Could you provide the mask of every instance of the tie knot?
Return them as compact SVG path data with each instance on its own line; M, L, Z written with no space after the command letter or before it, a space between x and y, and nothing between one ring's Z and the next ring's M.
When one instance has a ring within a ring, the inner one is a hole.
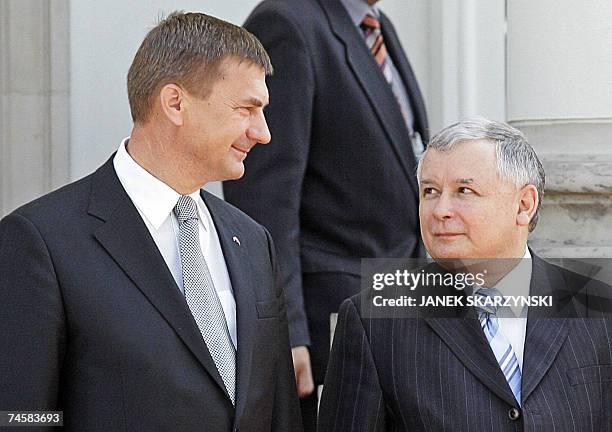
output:
M491 304L486 303L491 301L489 299L503 298L502 294L498 290L494 288L478 288L474 293L474 295L480 297L479 301L476 305L477 308L487 314L495 315L498 311L499 305Z
M183 223L188 220L198 220L197 207L195 201L191 197L187 196L181 196L178 201L173 210L179 222L179 225Z
M365 30L370 29L375 30L380 29L380 23L376 17L370 14L367 14L364 18L361 24L361 27Z

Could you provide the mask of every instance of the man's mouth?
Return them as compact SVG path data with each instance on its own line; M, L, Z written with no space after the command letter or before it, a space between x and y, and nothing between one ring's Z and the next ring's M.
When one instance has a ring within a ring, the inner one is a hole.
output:
M250 150L250 148L245 149L240 147L235 146L231 146L231 147L245 157L246 157L248 153Z
M442 232L438 233L434 233L434 236L439 237L446 238L450 238L458 236L463 235L462 233Z

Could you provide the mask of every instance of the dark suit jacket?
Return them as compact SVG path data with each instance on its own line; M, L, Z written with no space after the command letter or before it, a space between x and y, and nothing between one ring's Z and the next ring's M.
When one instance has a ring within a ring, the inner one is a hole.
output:
M534 255L531 294L554 296L555 306L551 309L529 308L522 375L522 407L518 406L489 345L472 308L449 308L448 317L415 308L414 318L362 318L359 297L348 299L341 308L320 408L319 432L346 431L557 431L612 431L612 322L609 305L594 308L592 290L608 290L612 288L546 263ZM512 421L508 412L514 408L519 410L519 418ZM588 315L584 309L588 304L593 309Z
M206 192L201 192L217 229L233 287L237 308L237 404L235 410L183 297L139 214L117 178L111 160L93 174L18 209L0 222L0 382L0 410L64 410L65 431L295 431L301 429L288 337L285 306L271 239L265 230L241 212ZM240 239L241 246L231 240L234 235Z
M312 306L307 319L329 321L329 311L336 312L341 300L359 291L358 282L350 286L341 286L341 280L322 286L311 286L301 278L303 274L326 273L346 273L359 276L361 257L397 257L416 256L420 253L417 205L418 199L414 157L407 128L393 93L368 49L363 38L339 0L266 0L256 8L245 23L245 27L259 38L270 55L275 71L268 79L270 102L266 115L272 135L271 145L254 148L245 162L246 174L241 180L224 183L225 198L268 228L277 245L284 286L287 293L291 343L295 346L311 343L302 298L321 298L322 304ZM392 24L383 13L381 20L386 46L407 88L415 117L417 131L427 140L428 128L424 103L414 74L401 46ZM329 325L322 330L329 334Z

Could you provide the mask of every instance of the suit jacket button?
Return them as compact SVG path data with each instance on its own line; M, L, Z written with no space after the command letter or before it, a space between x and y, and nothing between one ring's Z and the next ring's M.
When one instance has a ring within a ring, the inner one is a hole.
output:
M511 420L515 421L519 419L521 414L520 410L514 407L508 411L508 415L510 419Z

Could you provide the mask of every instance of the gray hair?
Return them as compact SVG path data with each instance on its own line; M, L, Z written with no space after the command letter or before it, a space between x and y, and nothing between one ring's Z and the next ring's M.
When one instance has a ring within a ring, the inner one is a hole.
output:
M451 151L459 142L474 140L484 140L489 141L495 145L496 155L496 166L498 175L502 180L506 180L520 188L529 185L534 185L538 193L538 203L536 211L529 224L529 232L533 231L536 227L544 194L545 182L545 174L544 169L534 149L528 142L523 133L507 124L482 118L472 118L454 124L443 129L431 139L417 167L417 177L420 182L422 162L429 150L434 150L442 152Z
M201 13L186 13L178 11L170 14L149 32L138 49L128 73L127 83L129 104L134 122L146 122L151 112L153 95L166 84L173 83L183 86L186 90L202 98L206 98L220 75L220 67L223 60L232 56L240 61L247 61L262 68L267 76L273 73L273 69L268 54L258 39L244 28Z

